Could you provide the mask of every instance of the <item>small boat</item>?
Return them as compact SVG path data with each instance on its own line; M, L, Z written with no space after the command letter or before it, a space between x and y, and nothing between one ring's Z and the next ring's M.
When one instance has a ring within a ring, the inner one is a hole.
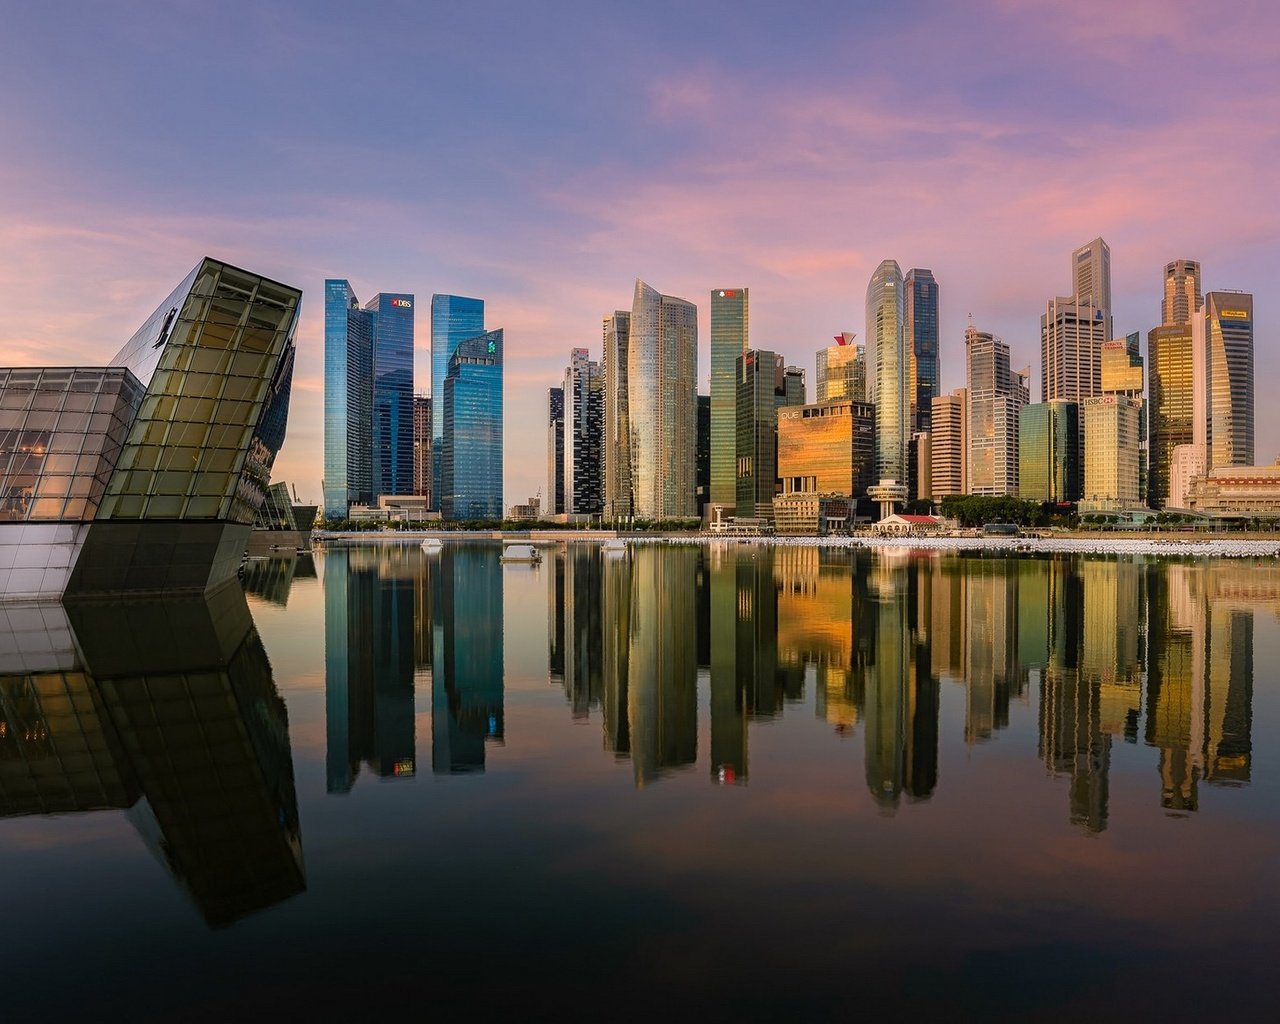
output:
M527 563L536 566L542 562L542 554L537 548L530 544L509 544L504 547L500 561L505 562Z
M443 543L440 538L430 537L423 540L421 546L423 551L429 553L439 552L443 548Z
M601 549L604 554L611 555L625 555L627 548L626 541L622 538L609 538L602 543Z

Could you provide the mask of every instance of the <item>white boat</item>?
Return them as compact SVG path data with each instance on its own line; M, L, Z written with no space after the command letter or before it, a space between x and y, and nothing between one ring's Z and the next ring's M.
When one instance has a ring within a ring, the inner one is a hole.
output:
M622 538L609 538L604 541L601 546L602 552L609 555L622 555L626 553L627 548L626 541Z
M430 553L434 552L438 552L443 548L443 543L440 538L430 537L423 540L421 546L423 551Z
M509 544L504 547L500 561L505 562L513 562L528 563L536 566L542 562L542 554L537 548L530 544Z

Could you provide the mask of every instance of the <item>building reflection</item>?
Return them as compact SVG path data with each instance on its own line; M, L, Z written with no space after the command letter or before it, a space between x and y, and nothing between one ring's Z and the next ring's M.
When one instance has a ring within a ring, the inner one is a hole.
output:
M207 597L61 605L6 607L0 649L0 816L124 809L150 849L182 885L210 927L221 927L304 890L305 882L287 716L240 586L230 585Z
M432 768L436 774L460 774L484 771L486 744L504 742L504 669L502 568L499 547L446 544L437 556L431 577L431 603L434 658L432 668Z
M419 552L380 545L376 546L333 546L324 559L327 771L327 788L330 793L345 793L351 789L363 765L379 777L412 776L415 771L415 657L419 649L415 631L416 581L422 562Z
M240 575L241 583L246 594L255 596L282 607L286 607L294 578L316 578L316 571L311 553L291 554L280 557L274 556L249 559L245 564Z

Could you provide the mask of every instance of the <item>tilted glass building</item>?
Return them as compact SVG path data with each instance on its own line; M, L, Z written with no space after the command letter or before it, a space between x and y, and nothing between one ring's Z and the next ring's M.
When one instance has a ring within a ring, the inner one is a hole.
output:
M451 357L459 344L484 332L484 300L444 294L433 294L431 302L431 393L436 414L433 418L432 431L433 452L442 452L444 431L443 403L444 385ZM441 458L436 458L433 467L433 493L437 508L442 508L442 486L443 466Z
M451 354L443 387L442 492L440 496L442 518L446 520L501 519L503 511L503 332L500 328L460 342Z
M692 302L664 295L637 279L631 313L627 365L628 413L630 440L631 484L634 515L645 519L690 518L695 517L697 340L697 308Z
M234 577L270 481L271 466L285 436L294 358L294 339L301 291L207 257L187 276L105 368L0 368L0 598L133 592L209 591Z

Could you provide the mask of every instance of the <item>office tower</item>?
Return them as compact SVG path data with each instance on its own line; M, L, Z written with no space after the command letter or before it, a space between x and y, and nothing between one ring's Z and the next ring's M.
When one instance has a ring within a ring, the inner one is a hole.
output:
M938 395L941 377L940 370L938 324L938 287L931 270L912 268L904 277L904 338L908 361L908 396L911 412L911 432L929 431L932 399Z
M443 438L441 512L445 520L500 519L503 513L503 331L499 329L459 342L450 356L443 391Z
M628 423L631 441L631 489L635 516L650 520L693 517L695 513L697 342L697 308L692 302L659 293L640 280L636 281L631 317L626 368Z
M1060 503L1074 502L1080 497L1075 488L1077 467L1079 463L1078 445L1080 436L1079 407L1077 403L1056 400L1024 406L1019 415L1019 497L1025 500Z
M565 426L564 389L560 387L548 388L547 419L547 486L542 508L549 515L559 515L565 513Z
M794 366L786 366L784 373L784 392L785 396L784 405L806 405L807 390L805 376L805 372L802 368Z
M1101 364L1101 394L1125 397L1137 410L1136 461L1138 476L1138 496L1134 504L1142 505L1147 493L1147 441L1146 410L1144 400L1144 371L1138 332L1132 332L1123 339L1117 339L1103 343ZM1128 464L1127 454L1120 462Z
M1112 306L1111 299L1111 283L1110 250L1103 239L1098 237L1073 252L1072 257L1074 295L1075 301L1106 311L1106 320L1110 320ZM1111 325L1108 321L1107 328L1109 334Z
M442 411L444 386L450 360L459 343L484 333L484 300L444 294L433 294L431 302L431 392L436 414L433 418L432 448L436 455L433 467L433 494L437 509L442 507L442 485L443 465L442 460L444 424Z
M879 266L868 284L866 294L866 399L875 403L877 422L877 478L906 483L909 428L909 407L907 397L907 365L904 336L904 309L903 280L899 266L894 260L885 260Z
M731 508L736 498L736 445L737 430L736 407L736 361L747 350L749 342L749 290L745 288L712 290L710 318L711 328L711 502Z
M413 365L414 343L414 296L406 293L380 293L367 303L365 309L374 315L372 368L373 378L372 405L372 488L374 499L381 495L406 495L414 493L413 470Z
M930 438L932 497L935 501L945 496L969 494L968 461L968 390L960 387L950 394L937 397L932 402Z
M969 448L968 473L969 492L975 495L1016 495L1018 491L1018 416L1029 398L1028 371L1010 372L1008 346L999 338L970 326L965 333L968 389L968 411L967 415Z
M1253 465L1255 456L1254 414L1253 296L1244 292L1214 291L1204 295L1204 327L1207 356L1208 436L1207 470L1230 465Z
M866 393L866 364L864 347L854 344L855 335L849 331L835 336L836 345L820 349L816 352L816 402L823 402L837 399L864 401Z
M779 408L787 403L786 377L783 357L769 351L749 350L738 357L736 368L737 381L736 388L736 480L735 507L738 518L754 517L772 520L772 506L777 475L777 436Z
M604 428L604 381L600 364L589 359L587 348L574 348L571 354L571 364L566 370L563 389L564 434L563 439L563 510L571 515L600 516L604 506L604 474L603 470Z
M1081 404L1085 455L1085 487L1080 506L1082 511L1121 510L1132 508L1141 504L1139 469L1139 430L1141 411L1140 401L1121 394L1107 394L1084 400Z
M1162 302L1161 324L1167 326L1188 324L1195 313L1202 308L1201 275L1199 262L1190 260L1174 260L1164 267L1164 296Z
M431 491L432 473L431 421L432 413L432 401L430 397L415 394L413 401L414 494L426 497L426 508L435 507Z
M696 492L696 505L699 518L705 518L705 509L710 499L711 471L712 460L711 451L711 396L699 395L697 399Z
M863 401L835 400L808 405L784 407L778 411L778 472L784 494L807 493L855 497L863 495L875 481L875 406Z
M630 324L630 312L617 311L603 318L603 364L605 384L605 515L611 522L627 518L633 514L630 431L629 422L627 374Z
M361 307L347 280L329 279L325 283L325 335L324 502L326 518L346 520L351 504L369 504L373 503L372 438L373 412L373 347L376 315Z

